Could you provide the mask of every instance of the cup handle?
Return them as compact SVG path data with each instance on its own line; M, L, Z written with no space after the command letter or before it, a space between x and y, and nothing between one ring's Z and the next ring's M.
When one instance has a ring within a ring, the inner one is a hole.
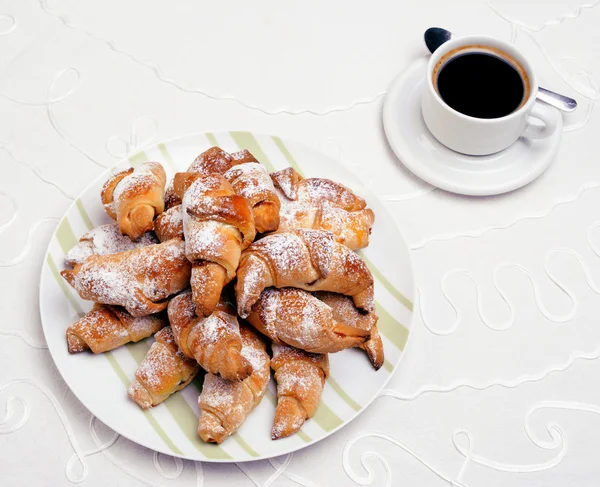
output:
M557 127L558 123L556 115L556 109L548 105L538 102L536 102L529 116L531 118L535 118L541 120L544 124L544 126L535 125L531 123L529 119L528 119L523 136L527 138L536 139L540 139L545 138L553 134Z

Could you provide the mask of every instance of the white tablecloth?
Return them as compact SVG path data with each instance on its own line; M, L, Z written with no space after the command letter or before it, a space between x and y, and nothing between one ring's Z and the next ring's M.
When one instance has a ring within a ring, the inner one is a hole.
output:
M0 5L0 485L99 485L233 486L342 485L589 486L598 484L600 437L600 322L600 158L597 150L600 122L594 111L600 58L600 2L580 4L581 0L514 1L430 0L419 2L278 1L273 0L198 2L35 0L4 0ZM411 247L419 293L412 333L402 365L383 395L349 426L318 444L284 458L238 465L195 464L157 455L118 436L94 419L63 383L45 346L37 304L39 274L48 238L71 200L107 166L144 145L185 133L236 129L275 134L305 142L343 161L385 200ZM489 198L466 198L438 191L412 176L390 152L382 132L381 105L388 84L416 57L425 55L421 34L430 25L443 25L459 33L486 33L512 40L532 58L545 86L578 98L579 110L565 117L565 135L555 163L538 181L515 193Z

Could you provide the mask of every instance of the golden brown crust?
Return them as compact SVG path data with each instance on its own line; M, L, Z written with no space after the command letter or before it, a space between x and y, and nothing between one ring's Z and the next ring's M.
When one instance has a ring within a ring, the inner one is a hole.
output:
M134 167L115 174L105 182L101 190L101 200L107 214L112 218L116 220L117 218L117 209L113 197L116 186L126 177L133 173Z
M164 189L166 182L166 175L162 166L155 162L146 162L126 171L117 174L109 179L105 184L101 193L101 199L108 214L117 220L122 233L128 235L133 241L147 231L152 230L154 217L164 211Z
M243 252L237 274L236 291L238 310L241 317L247 317L262 291L268 287L293 287L310 291L330 291L347 295L352 297L356 306L366 312L374 312L373 293L373 278L368 268L358 255L345 246L335 241L329 232L310 230L297 230L289 233L270 235L256 242Z
M271 366L275 372L275 379L277 383L277 395L278 399L272 431L272 440L280 439L295 433L301 428L307 418L311 418L316 412L326 380L329 375L329 362L327 354L313 354L284 345L273 344L273 357L271 361Z
M164 242L173 239L184 239L183 224L183 217L181 209L181 205L177 205L166 210L157 217L154 221L154 231L160 242Z
M331 231L335 236L336 240L354 250L367 247L369 242L369 237L374 220L374 214L371 209L367 209L365 200L355 195L351 190L340 184L327 179L319 178L304 179L299 173L292 168L288 168L271 174L272 179L279 192L281 203L279 233L292 231L301 228Z
M252 329L246 326L241 326L240 331L243 343L242 354L252 365L252 374L242 381L228 381L214 374L207 374L204 381L203 388L198 400L201 411L198 428L198 434L204 441L220 443L237 430L255 407L259 404L264 396L270 377L270 360L264 343Z
M220 303L209 317L197 317L191 293L187 292L181 294L170 300L168 307L169 320L171 324L176 341L182 351L187 357L195 359L203 369L210 373L217 374L228 380L243 380L251 374L252 368L249 362L242 355L242 339L237 319L233 311L224 302Z
M82 299L91 300L98 303L124 306L133 316L143 316L161 311L167 307L166 298L188 287L191 271L191 265L185 256L184 243L179 240L171 240L166 242L115 254L101 256L91 255L82 265L77 265L71 270L64 270L60 273L78 293Z
M193 360L188 359L178 348L174 339L171 327L165 327L155 334L155 340L143 361L135 372L135 378L130 385L128 392L129 396L141 407L145 409L155 406L165 400L172 394L182 389L190 383L199 370L197 363Z
M201 176L193 182L185 192L182 205L186 255L193 264L192 277L192 288L193 298L199 312L206 316L210 315L217 303L223 287L234 278L239 262L241 251L253 242L255 235L254 222L250 205L244 197L235 194L231 186L223 176L214 174L206 176ZM222 269L214 267L219 265Z
M252 308L247 320L262 333L277 343L284 344L312 353L330 353L362 345L370 336L372 320L367 314L363 320L346 319L342 316L336 316L330 306L307 291L291 288L268 288L263 291L259 299ZM339 295L345 300L354 308L351 298Z
M165 316L161 314L139 317L135 317L119 306L103 305L96 303L92 309L82 318L68 327L66 336L69 354L78 353L88 349L97 354L112 350L130 342L136 342L150 336L168 324Z
M233 159L232 155L221 149L220 147L214 146L199 155L196 158L190 166L187 172L198 173L202 175L215 174L223 174L235 164L240 163Z
M245 163L234 166L223 175L228 180L236 194L240 195L246 198L251 205L254 217L256 229L257 233L263 233L277 230L279 223L280 202L271 179L264 166L257 163Z
M360 312L349 297L335 293L325 292L318 292L314 295L331 308L335 319L355 327L359 327L370 330L370 338L364 343L359 345L366 353L373 367L377 370L383 365L385 359L382 339L377 328L377 324L378 318L375 312L365 314Z

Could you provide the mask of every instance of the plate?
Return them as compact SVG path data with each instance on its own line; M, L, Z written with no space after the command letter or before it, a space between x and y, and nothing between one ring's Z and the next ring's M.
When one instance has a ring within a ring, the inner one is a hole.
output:
M521 137L509 148L494 154L483 156L469 156L453 151L437 141L426 126L421 113L421 95L424 85L428 58L419 58L404 71L393 83L385 99L383 113L384 129L391 148L403 164L416 175L425 181L444 190L460 194L477 196L501 194L523 187L537 178L550 166L557 152L562 136L562 116L558 110L554 110L554 114L557 119L557 129L545 139L533 140Z
M50 241L41 274L40 293L40 310L43 328L50 352L64 380L83 405L110 428L134 442L159 452L188 459L209 462L241 462L267 458L293 452L321 440L347 424L366 408L385 386L399 363L409 335L412 316L414 285L409 250L393 220L379 200L365 189L350 171L329 157L299 143L277 137L243 132L227 132L189 135L149 147L120 162L87 187L66 212ZM199 409L197 402L202 378L197 380L156 407L143 412L126 394L128 386L152 342L152 338L102 354L83 353L68 355L65 338L65 329L91 308L91 302L81 300L59 275L65 254L86 230L111 221L104 212L100 200L100 188L110 174L148 160L162 162L170 178L174 172L185 170L198 154L215 144L230 152L247 148L271 171L291 166L307 176L330 178L350 187L366 199L377 215L369 248L360 252L374 274L379 326L384 341L386 360L380 371L374 371L363 351L353 349L330 355L331 375L324 388L321 403L314 417L306 422L300 432L288 438L272 441L270 435L276 401L276 387L272 379L264 399L235 434L220 445L204 443L197 435Z

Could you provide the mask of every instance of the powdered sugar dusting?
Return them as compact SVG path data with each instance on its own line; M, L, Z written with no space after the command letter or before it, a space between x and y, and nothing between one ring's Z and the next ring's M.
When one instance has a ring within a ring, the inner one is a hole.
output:
M272 181L265 167L258 163L243 163L233 167L226 172L224 176L231 184L236 193L247 198L252 206L253 206L266 199L268 194L275 195L275 189Z
M92 255L108 255L126 251L154 244L158 242L153 233L148 232L143 235L137 240L133 241L127 236L121 234L118 223L113 223L101 226L87 232L81 237L80 242L67 252L65 256L65 263L72 266L76 264L80 264L84 262L86 258Z
M162 242L174 238L184 239L182 206L180 204L165 211L158 216L154 222L155 231Z
M107 256L86 260L76 273L72 284L84 299L91 299L106 304L122 305L131 313L135 315L149 314L154 307L150 306L155 302L163 300L170 295L183 289L187 284L186 276L189 280L189 263L185 257L183 241L172 240L161 244L158 244L120 254L117 260Z
M146 162L135 167L133 172L121 180L117 185L113 193L113 201L118 203L125 193L136 194L141 194L151 190L156 185L163 186L164 182L157 177L154 172L160 164L153 162Z

